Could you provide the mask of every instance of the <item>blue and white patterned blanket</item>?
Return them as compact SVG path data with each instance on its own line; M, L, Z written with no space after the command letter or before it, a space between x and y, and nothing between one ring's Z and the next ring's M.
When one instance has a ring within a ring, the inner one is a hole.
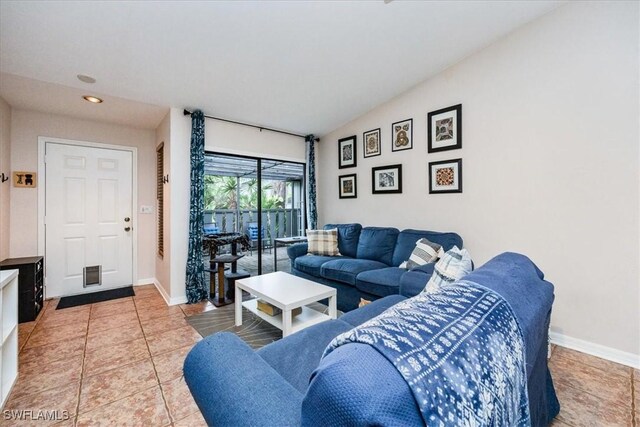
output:
M510 306L500 295L475 283L460 281L444 287L436 294L424 293L395 305L380 315L334 339L325 350L324 357L341 345L353 342L371 345L394 365L410 387L426 424L430 426L530 426L530 419L526 379L525 352L522 333Z

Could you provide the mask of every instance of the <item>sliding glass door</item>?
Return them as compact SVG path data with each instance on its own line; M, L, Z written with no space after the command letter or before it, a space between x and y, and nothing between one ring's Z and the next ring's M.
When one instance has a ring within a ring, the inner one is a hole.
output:
M285 246L276 247L274 240L283 237L304 235L305 224L304 201L304 186L305 164L299 163L213 153L206 153L205 158L205 228L220 233L237 233L246 235L251 246L238 263L238 267L255 275L271 272L276 268L280 271L289 271L289 264Z

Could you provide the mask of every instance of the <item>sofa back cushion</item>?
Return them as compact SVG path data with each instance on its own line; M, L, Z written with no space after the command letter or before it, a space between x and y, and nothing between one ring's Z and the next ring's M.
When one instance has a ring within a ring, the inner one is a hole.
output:
M407 229L399 233L393 254L391 266L398 266L404 261L408 260L419 239L425 238L431 242L436 243L442 246L445 252L456 246L462 248L463 242L462 238L457 234L452 232L438 232L423 230Z
M357 258L362 259L367 259L381 262L391 266L399 230L395 228L387 227L366 227L362 229L357 249ZM411 249L415 246L415 240Z
M359 239L362 228L361 224L355 223L350 223L346 224L327 224L322 228L325 230L334 229L338 229L338 248L341 255L354 258L356 258Z

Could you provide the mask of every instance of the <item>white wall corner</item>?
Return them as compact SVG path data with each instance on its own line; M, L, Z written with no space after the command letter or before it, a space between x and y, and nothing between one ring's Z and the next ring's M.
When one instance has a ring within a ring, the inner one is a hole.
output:
M640 355L626 352L609 347L565 335L551 331L549 335L552 343L564 347L591 355L597 357L637 369L640 369Z

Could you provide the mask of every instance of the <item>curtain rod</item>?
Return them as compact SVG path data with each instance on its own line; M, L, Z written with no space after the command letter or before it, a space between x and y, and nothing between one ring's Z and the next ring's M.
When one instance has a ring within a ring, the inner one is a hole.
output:
M251 124L230 120L212 116L204 115L205 118L231 123L254 128L261 130L259 131L265 130L269 131L298 137L306 139L306 135L303 135L289 132ZM193 113L184 108L183 113L185 116ZM315 138L316 142L321 140L319 138Z

